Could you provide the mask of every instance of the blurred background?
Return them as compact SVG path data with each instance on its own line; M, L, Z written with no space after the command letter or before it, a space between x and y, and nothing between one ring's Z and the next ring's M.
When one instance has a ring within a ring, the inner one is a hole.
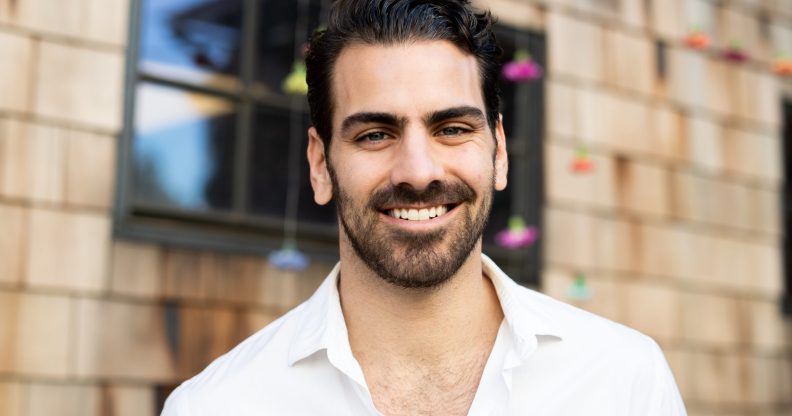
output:
M240 341L307 298L338 259L334 208L314 205L304 156L308 123L303 61L306 39L326 18L330 0L0 0L0 416L64 415L156 415L169 391ZM498 193L484 241L485 250L518 282L642 331L657 340L667 356L691 415L792 415L792 263L787 238L792 232L792 51L792 0L483 0L476 3L500 17L496 32L505 52L501 85L511 167L508 190Z

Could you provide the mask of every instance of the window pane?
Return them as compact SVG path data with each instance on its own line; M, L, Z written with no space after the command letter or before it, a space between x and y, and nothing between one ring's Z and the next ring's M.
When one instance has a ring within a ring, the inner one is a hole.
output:
M288 174L289 146L289 110L260 106L255 109L253 121L253 137L250 147L250 171L248 205L248 210L253 214L261 216L281 218L285 215Z
M193 93L152 83L140 83L136 89L135 130L133 141L134 191L134 203L143 205L194 210L230 209L232 200L233 153L235 138L236 107L233 102L208 95Z
M232 88L239 70L239 56L241 40L241 22L242 0L142 0L142 18L140 58L140 68L146 74L169 79L176 79L193 83L217 85Z
M261 106L256 109L254 119L254 138L251 144L250 161L249 204L248 209L254 214L268 217L282 218L286 216L286 203L290 171L298 176L298 197L297 218L302 221L321 224L335 224L335 212L333 203L320 207L313 201L313 191L311 187L306 154L307 146L307 130L309 125L308 114L301 114L301 124L295 137L301 142L296 159L298 165L292 170L289 166L290 110Z
M319 24L319 18L321 11L320 0L311 0L303 2L292 0L268 0L260 3L260 17L258 23L259 32L256 65L256 80L260 83L258 87L264 88L265 92L281 94L283 82L292 70L296 59L302 59L302 55L296 52L296 40L301 45L307 41L309 35ZM298 24L302 25L300 32L295 32ZM301 9L301 4L306 4Z

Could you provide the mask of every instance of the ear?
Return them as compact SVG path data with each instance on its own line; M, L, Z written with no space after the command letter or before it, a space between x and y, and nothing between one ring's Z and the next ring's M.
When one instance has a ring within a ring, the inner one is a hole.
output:
M497 147L495 155L494 168L495 166L495 189L499 191L505 189L507 184L508 164L508 155L506 147L506 139L502 121L502 114L500 114L496 126L495 132Z
M314 199L317 204L324 205L328 203L332 198L332 183L328 169L324 143L313 126L308 129L308 139L307 156L310 169L310 177L311 183L314 193Z

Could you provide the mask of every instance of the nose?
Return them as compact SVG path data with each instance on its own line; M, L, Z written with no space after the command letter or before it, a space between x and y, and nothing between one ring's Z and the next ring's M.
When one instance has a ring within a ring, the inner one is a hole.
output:
M434 181L441 180L444 174L444 169L438 158L438 150L427 133L419 131L406 132L399 143L394 156L395 159L390 176L391 183L395 186L402 185L409 185L416 190L421 191Z

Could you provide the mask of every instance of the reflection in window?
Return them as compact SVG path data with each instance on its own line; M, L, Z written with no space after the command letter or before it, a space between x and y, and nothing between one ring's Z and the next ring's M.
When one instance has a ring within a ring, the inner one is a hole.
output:
M139 203L161 206L174 206L196 210L212 208L224 209L230 207L230 196L222 190L231 188L230 157L235 135L235 108L233 103L207 95L194 93L150 83L142 83L137 88L134 144L135 198Z
M169 79L188 80L194 83L204 83L226 85L232 83L239 70L239 57L241 41L241 22L242 0L142 0L142 19L140 62L141 70L149 74Z

